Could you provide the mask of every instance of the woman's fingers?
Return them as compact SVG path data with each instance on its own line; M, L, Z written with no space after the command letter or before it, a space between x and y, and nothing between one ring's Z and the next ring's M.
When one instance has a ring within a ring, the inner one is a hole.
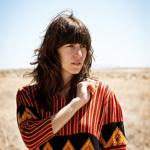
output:
M85 80L77 84L77 92L76 96L79 97L82 103L80 104L82 105L86 103L90 100L91 95L91 91L93 93L95 90L95 86L93 82L89 82L88 80Z
M84 80L80 82L77 84L77 88L86 87L88 89L92 90L93 93L95 90L95 84L93 82L92 83L90 79L84 79Z
M87 78L82 81L87 83L87 87L91 88L93 94L95 90L95 86L91 79Z
M83 81L79 83L77 87L81 88L82 90L84 87L84 92L85 90L84 94L86 94L86 93L91 95L92 93L92 96L95 90L95 84L88 79L84 80ZM81 91L81 90L80 89L80 91Z
M94 84L89 84L89 86L90 92L94 93L95 89L95 88Z

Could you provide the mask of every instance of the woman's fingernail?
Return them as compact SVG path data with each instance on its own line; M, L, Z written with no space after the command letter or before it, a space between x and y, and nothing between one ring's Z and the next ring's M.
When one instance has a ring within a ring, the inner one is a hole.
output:
M90 92L93 96L93 91L91 90L90 91Z

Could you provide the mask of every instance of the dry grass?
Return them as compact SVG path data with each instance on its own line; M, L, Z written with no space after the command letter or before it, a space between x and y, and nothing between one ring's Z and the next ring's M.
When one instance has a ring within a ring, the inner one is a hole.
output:
M150 91L150 69L103 69L101 70L93 70L91 75L97 77L101 81L107 83L112 88L118 99L122 107L124 118L124 122L127 141L127 150L150 150ZM27 84L31 81L31 78L27 79L22 79L22 74L26 71L30 70L1 70L0 73L0 132L0 150L27 150L20 136L19 131L17 126L16 115L16 104L15 97L17 89Z

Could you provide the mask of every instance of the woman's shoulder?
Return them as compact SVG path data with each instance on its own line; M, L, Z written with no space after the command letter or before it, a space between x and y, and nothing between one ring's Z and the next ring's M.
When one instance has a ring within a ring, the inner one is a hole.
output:
M88 79L88 81L93 83L95 86L95 90L94 94L98 97L104 97L102 98L107 99L110 95L111 94L113 93L111 87L107 84L104 82L97 80Z
M37 90L36 89L36 84L32 84L34 85L26 85L18 89L18 91L23 92L29 92Z
M97 80L95 80L87 78L88 81L93 83L95 87L95 90L103 90L110 91L111 89L109 85L104 82Z
M35 93L36 89L36 85L35 84L33 85L29 85L23 86L23 87L18 89L17 94L16 96L17 100L18 101L25 104L30 103L35 99L36 91Z

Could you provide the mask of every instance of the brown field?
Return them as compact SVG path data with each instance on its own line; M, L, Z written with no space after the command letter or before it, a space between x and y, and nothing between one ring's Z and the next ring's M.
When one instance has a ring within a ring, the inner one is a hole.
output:
M118 99L118 100L122 107L124 118L125 131L127 140L127 150L150 150L150 68L146 69L110 69L92 70L91 75L97 77L101 81L106 83L112 88ZM21 87L27 84L31 81L31 78L22 78L22 74L28 70L0 70L0 150L27 150L27 148L25 147L18 130L16 118L16 103L15 98L17 90Z

